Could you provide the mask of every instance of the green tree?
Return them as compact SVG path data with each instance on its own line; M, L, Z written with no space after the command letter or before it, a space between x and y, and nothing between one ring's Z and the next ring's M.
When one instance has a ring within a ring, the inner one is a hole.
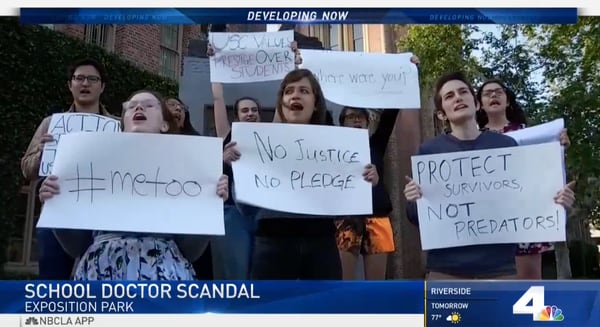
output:
M419 57L422 64L420 70L420 82L422 103L430 105L423 109L423 130L427 132L441 129L437 122L432 116L431 100L435 81L444 74L455 71L462 71L472 77L477 76L479 71L477 62L473 55L476 44L471 38L471 34L477 29L469 25L408 25L397 25L398 30L407 29L405 38L398 40L397 45L398 50L402 52L411 52Z
M544 77L549 85L549 100L546 109L538 113L539 119L543 121L558 117L564 117L567 125L572 144L567 154L567 164L569 177L577 181L578 206L572 217L584 223L591 222L600 227L600 184L598 180L600 176L600 135L598 131L600 124L600 46L600 17L580 17L576 25L545 25L527 30L528 38L539 47L541 59L545 65Z
M487 31L482 33L482 37L474 41L481 52L480 63L480 74L477 79L479 83L493 78L502 80L506 85L516 93L517 99L523 108L534 121L538 117L534 115L543 107L545 83L540 79L543 68L543 64L536 55L536 49L527 39L524 35L525 26L516 25L497 25L497 32Z

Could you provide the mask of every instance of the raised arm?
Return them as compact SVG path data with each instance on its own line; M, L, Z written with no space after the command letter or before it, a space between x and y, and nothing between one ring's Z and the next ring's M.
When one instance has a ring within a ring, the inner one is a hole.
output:
M384 154L392 132L394 128L399 111L398 109L387 109L382 112L380 116L379 123L376 130L371 137L371 147L374 147L377 152L383 155Z
M212 89L213 101L214 120L217 136L223 138L227 136L231 132L231 127L227 112L226 106L223 93L223 87L222 83L212 83L211 88Z

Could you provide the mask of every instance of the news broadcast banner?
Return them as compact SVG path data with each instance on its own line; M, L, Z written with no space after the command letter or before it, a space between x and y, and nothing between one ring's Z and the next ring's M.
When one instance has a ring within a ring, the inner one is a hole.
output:
M294 8L262 8L258 9L240 8L24 8L20 9L20 21L25 24L197 24L281 24L285 23L312 24L334 23L339 24L573 24L577 22L577 7L563 8L308 8L304 9Z
M306 323L336 322L350 326L361 326L368 324L382 326L428 326L503 327L552 326L587 327L600 326L600 282L585 281L525 282L500 281L452 282L399 281L363 282L288 281L224 282L109 282L8 281L0 283L0 325L4 327L41 326L108 326L116 322L146 322L151 327L158 321L178 321L178 326L190 326L194 323L203 323L217 319L241 322L240 317L261 317L262 326L280 325L284 316L290 321L297 318Z
M171 326L226 325L230 323L259 324L264 327L288 325L333 324L348 326L469 326L473 327L566 326L580 327L600 326L600 283L591 281L525 282L496 281L452 282L401 281L357 282L294 281L280 282L255 281L239 282L101 282L4 281L0 286L0 327L47 326L118 326L122 325ZM309 24L572 24L577 22L577 8L266 8L22 8L19 20L24 24L280 24L286 23Z

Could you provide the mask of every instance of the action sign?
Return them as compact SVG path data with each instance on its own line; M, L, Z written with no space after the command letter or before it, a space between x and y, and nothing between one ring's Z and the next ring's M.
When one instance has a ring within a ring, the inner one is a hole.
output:
M279 211L315 215L356 215L372 213L372 185L363 179L362 175L366 165L370 163L370 153L368 131L364 129L328 126L266 123L234 123L232 127L232 140L236 142L242 157L233 163L236 197L239 202Z
M51 174L54 160L59 142L62 135L77 132L121 132L120 121L115 119L100 115L87 113L59 113L52 115L48 130L48 134L53 135L53 141L45 143L40 163L39 176L47 176Z
M554 195L563 188L562 152L559 142L486 150L470 151L416 156L412 156L412 170L414 179L422 188L423 196L417 203L422 246L424 250L482 244L541 242L559 242L565 240L566 213L564 208L554 202Z
M216 185L222 173L222 139L209 137L136 133L80 133L63 135L59 146L52 174L57 176L61 193L48 200L44 205L37 227L110 231L207 235L224 235L223 202L216 194Z

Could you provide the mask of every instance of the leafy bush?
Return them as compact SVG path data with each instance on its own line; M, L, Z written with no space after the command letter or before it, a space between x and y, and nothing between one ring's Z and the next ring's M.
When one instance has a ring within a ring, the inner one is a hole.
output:
M91 45L41 26L26 26L19 23L17 18L0 18L0 79L4 86L0 88L0 128L2 135L0 139L0 186L0 264L0 277L6 260L6 246L15 226L14 218L16 213L25 209L15 207L14 203L19 190L24 183L20 169L20 160L36 128L43 118L53 111L66 109L71 105L72 98L67 87L67 67L79 59L90 58L105 64L109 79L101 100L114 115L120 115L121 103L134 91L141 89L153 89L165 95L177 95L178 86L176 82L136 68L129 62L95 45Z

